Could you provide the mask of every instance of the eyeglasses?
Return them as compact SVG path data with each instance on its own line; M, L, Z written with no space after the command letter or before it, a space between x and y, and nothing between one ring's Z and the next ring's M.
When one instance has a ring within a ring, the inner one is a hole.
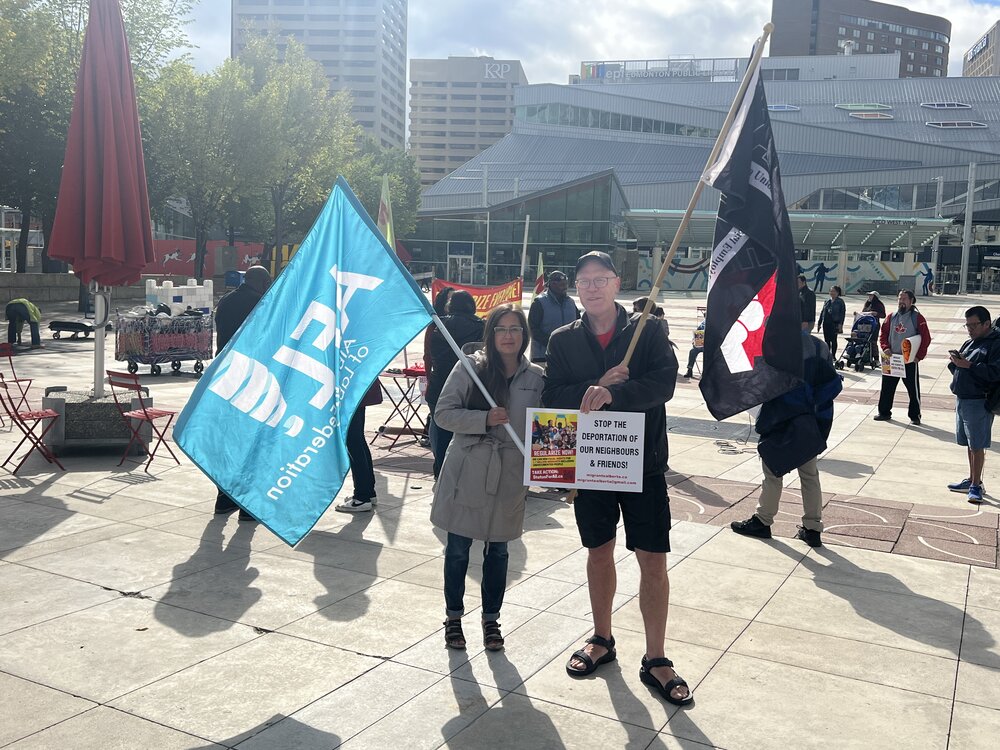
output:
M577 278L575 282L577 289L587 289L592 286L597 289L604 288L609 284L611 279L616 277L609 277L604 276L600 277L596 277L591 279L587 278Z
M509 334L513 336L518 336L522 334L524 330L522 326L499 326L494 329L494 334L497 336L503 336Z
M966 323L965 326L968 329L974 329L981 326L989 324L989 321L979 321L971 323Z

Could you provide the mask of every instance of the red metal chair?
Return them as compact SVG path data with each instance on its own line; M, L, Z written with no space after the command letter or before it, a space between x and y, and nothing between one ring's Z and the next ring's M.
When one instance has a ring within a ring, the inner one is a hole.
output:
M9 384L13 384L17 391L11 395L16 399L16 409L31 408L27 397L28 391L32 383L32 379L18 378L14 369L13 360L14 350L11 344L5 342L0 344L0 364L5 357L7 361L8 378L4 373L0 372L0 376L4 377ZM0 427L4 424L3 417L0 413Z
M179 461L166 441L166 433L177 411L153 408L145 404L149 396L148 388L141 385L138 375L122 372L107 370L107 376L115 402L132 436L123 456L118 465L122 466L132 447L137 441L150 456L144 469L147 473L160 445L164 446L178 465ZM148 423L152 432L157 438L151 452L140 434L143 423ZM139 400L140 408L132 409L132 400ZM159 430L156 421L166 418L166 422ZM139 421L139 427L134 426L133 421Z
M12 471L15 476L32 452L38 451L48 463L54 463L65 472L65 467L61 464L49 448L44 443L44 436L54 425L60 414L50 409L19 411L16 404L24 402L24 396L20 395L20 402L14 400L19 396L0 372L0 400L3 406L3 410L11 420L13 425L22 432L23 437L0 466L6 468L15 460L17 452L26 441L31 446Z

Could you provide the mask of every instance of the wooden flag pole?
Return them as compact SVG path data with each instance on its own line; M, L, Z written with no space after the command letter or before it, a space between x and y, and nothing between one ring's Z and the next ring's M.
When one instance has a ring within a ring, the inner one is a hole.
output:
M691 216L703 190L704 182L699 178L689 203L653 285L621 365L628 366L648 317L654 306L666 274L673 260L677 249L690 221ZM754 71L759 65L767 39L773 31L773 24L767 23L764 27L737 93L706 163L705 172L714 163L731 129L739 104L745 95Z

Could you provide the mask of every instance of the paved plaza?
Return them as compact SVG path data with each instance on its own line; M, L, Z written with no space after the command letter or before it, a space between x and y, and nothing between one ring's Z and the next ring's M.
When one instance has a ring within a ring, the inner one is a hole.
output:
M772 542L743 538L728 531L728 521L752 514L762 475L748 416L717 423L707 413L695 380L680 380L668 410L672 512L671 599L667 652L694 690L695 704L681 710L663 702L637 679L644 648L636 562L620 541L614 630L619 659L584 680L566 676L565 661L591 632L584 563L571 507L549 493L529 498L524 538L511 544L510 581L502 616L506 651L486 654L480 643L477 608L466 618L467 652L448 651L443 643L442 536L428 522L433 485L428 452L411 443L386 451L387 438L376 439L377 512L358 516L330 511L294 550L261 527L213 515L215 487L183 456L181 467L157 458L149 475L113 453L67 456L65 474L32 457L17 476L0 476L0 748L51 750L173 749L328 750L335 748L769 748L996 748L1000 734L1000 573L997 569L1000 459L996 446L987 453L985 505L976 508L944 486L967 475L966 451L955 444L946 352L965 340L963 309L979 303L1000 314L1000 297L917 298L934 338L921 372L924 424L914 428L905 421L905 389L899 388L893 423L874 423L879 375L847 371L828 451L819 463L825 499L826 547L814 550L791 538L802 509L790 477ZM35 409L46 386L86 387L92 368L92 342L45 338L46 348L14 357L18 376L34 378L30 394ZM665 305L682 370L704 295L668 295ZM196 382L187 363L181 376L144 377L159 407L182 408ZM388 415L387 405L368 409L369 435ZM8 421L0 430L0 451L5 457L15 443ZM476 605L478 567L472 565L468 598ZM860 309L862 297L847 297L848 312ZM219 440L240 440L219 425Z

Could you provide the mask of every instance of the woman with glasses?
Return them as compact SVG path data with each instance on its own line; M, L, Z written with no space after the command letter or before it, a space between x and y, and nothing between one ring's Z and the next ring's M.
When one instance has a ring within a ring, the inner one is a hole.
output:
M498 406L491 408L460 361L450 373L437 402L434 419L444 429L454 433L437 482L431 514L431 523L447 533L444 568L444 589L446 609L445 642L449 648L464 649L466 644L462 626L466 574L473 540L485 542L481 591L484 647L490 650L502 650L504 642L498 621L506 584L508 560L507 542L521 537L527 488L523 484L523 455L503 425L510 424L523 443L527 408L539 405L543 386L542 370L524 357L530 339L525 315L508 304L492 310L485 325L485 348L470 357L478 376Z

